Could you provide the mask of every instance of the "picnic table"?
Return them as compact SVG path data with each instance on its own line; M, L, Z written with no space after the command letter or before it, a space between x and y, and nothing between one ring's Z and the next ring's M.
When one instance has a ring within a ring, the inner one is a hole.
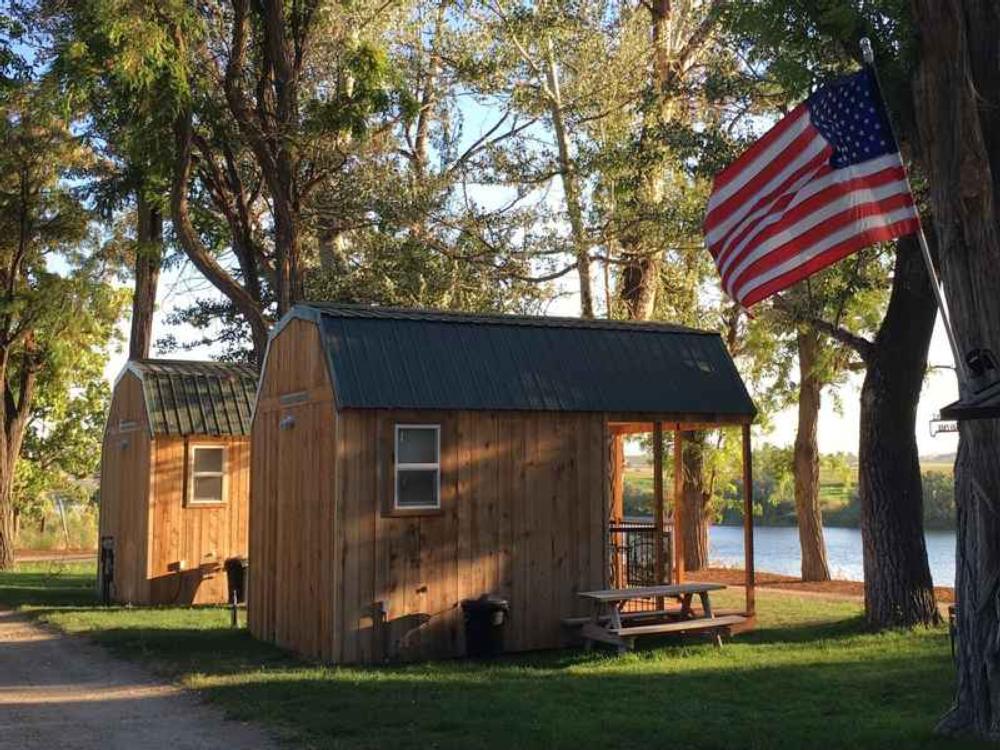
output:
M632 647L636 636L670 633L705 631L713 633L717 645L721 646L721 632L747 620L739 615L715 616L711 605L710 592L725 589L723 584L690 582L682 584L648 586L581 592L577 595L590 601L593 609L591 617L582 622L581 634L588 649L597 641L617 647L619 654ZM629 602L651 598L658 600L669 598L677 600L681 607L648 611L622 612ZM700 600L702 613L697 616L691 604L696 595ZM567 620L568 625L576 622Z

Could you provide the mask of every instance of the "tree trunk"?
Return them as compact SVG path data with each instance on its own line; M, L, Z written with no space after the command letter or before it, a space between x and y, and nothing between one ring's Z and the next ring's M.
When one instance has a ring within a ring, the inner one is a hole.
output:
M710 519L710 493L706 492L704 480L704 459L705 433L701 431L685 431L682 435L683 490L681 500L683 504L682 513L682 545L685 571L701 570L708 567L709 558L708 526Z
M820 333L811 328L805 328L799 332L797 340L800 377L798 405L798 423L794 449L794 471L795 499L801 554L801 573L803 581L825 581L830 580L819 499L819 452L817 440L818 419L821 403L822 380L818 371L818 362L822 343Z
M174 232L181 247L197 269L214 287L228 298L250 326L254 350L254 361L260 368L266 351L269 327L259 300L254 298L252 294L225 270L203 244L190 216L188 197L192 166L193 116L190 109L177 113L174 125L176 150L171 189L171 216Z
M1000 220L996 192L1000 171L1000 65L1000 15L993 0L913 0L914 16L918 31L920 59L914 97L939 246L940 264L960 352L984 347L1000 353ZM1000 421L993 419L961 421L959 449L955 467L957 518L956 592L958 603L957 685L954 704L937 729L946 733L971 732L985 738L1000 739L1000 462L996 461L1000 438Z
M3 393L0 410L0 481L0 571L11 569L15 562L14 546L16 537L15 532L13 500L13 490L15 467L22 445L37 381L37 368L33 360L34 352L33 336L29 335L25 347L26 353L23 357L17 377L19 382L16 394L8 380L11 375L8 352L0 353L0 389Z
M928 563L923 528L923 500L918 448L915 436L917 406L926 370L928 349L936 315L936 304L921 254L914 236L898 239L893 285L889 305L866 361L867 368L861 394L859 462L859 485L863 547L866 617L871 625L881 628L935 623L939 620Z
M149 356L151 345L153 318L163 251L163 222L161 212L149 203L139 191L137 210L138 218L131 328L129 343L129 359L142 359Z
M0 571L9 570L13 568L15 562L14 545L16 536L15 532L14 513L10 483L2 481L4 477L0 476Z
M594 313L589 250L584 224L580 193L575 166L569 151L569 138L564 120L558 68L551 39L549 39L547 54L547 73L549 92L549 107L553 122L558 150L560 171L576 260L580 294L581 316L585 318L594 318Z

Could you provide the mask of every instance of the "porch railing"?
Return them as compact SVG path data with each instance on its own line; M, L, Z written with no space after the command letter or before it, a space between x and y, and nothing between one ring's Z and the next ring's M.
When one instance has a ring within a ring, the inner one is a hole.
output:
M613 588L622 588L669 583L672 578L671 562L672 558L671 531L669 527L659 532L651 521L625 519L623 521L610 523L608 527L609 563L609 585ZM664 574L662 582L657 580L656 571L656 545L658 541L663 546ZM639 608L653 608L653 601L649 600L648 607L643 606Z

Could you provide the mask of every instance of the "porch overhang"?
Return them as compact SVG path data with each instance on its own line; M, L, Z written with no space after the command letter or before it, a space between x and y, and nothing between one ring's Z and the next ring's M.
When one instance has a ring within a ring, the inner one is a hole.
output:
M753 495L751 429L753 415L704 415L683 415L685 419L678 419L679 415L662 415L652 418L635 415L610 415L606 424L611 443L609 459L610 469L610 492L609 523L623 522L624 437L631 435L651 433L653 445L653 525L660 534L665 533L667 526L667 511L663 480L664 464L664 432L673 434L673 512L671 520L671 555L669 581L667 561L661 545L657 543L655 564L657 583L684 583L686 578L684 546L684 506L676 500L683 495L683 434L688 431L739 426L741 433L745 592L745 616L752 619L755 615L755 580L753 538Z

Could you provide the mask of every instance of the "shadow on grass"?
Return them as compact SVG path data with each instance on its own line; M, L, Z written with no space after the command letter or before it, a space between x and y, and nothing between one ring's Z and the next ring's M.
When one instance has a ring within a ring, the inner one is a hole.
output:
M625 747L732 748L943 748L976 747L932 737L933 717L945 708L951 687L942 675L942 659L936 655L881 660L875 665L861 661L733 669L654 671L627 664L611 670L600 669L603 660L589 659L594 669L526 670L517 660L489 665L439 664L387 669L325 669L260 672L238 681L203 679L194 686L239 719L263 719L298 737L302 744L326 747L554 748Z
M953 673L943 633L870 635L861 617L851 616L818 622L781 623L738 636L719 651L699 640L643 642L640 652L619 659L604 652L569 650L516 656L485 662L453 661L370 668L328 667L300 661L274 646L254 640L245 629L225 628L226 611L218 608L93 608L77 586L20 576L16 586L21 602L41 607L31 614L83 633L118 654L138 660L196 690L235 718L262 721L287 733L296 747L371 748L542 748L546 750L629 747L674 748L978 748L987 746L937 738L930 733L935 719L950 702Z
M0 574L0 606L15 608L27 606L96 606L98 602L95 590L94 576L83 573L68 573L56 567L49 571L4 573Z
M565 650L513 656L490 661L461 660L367 668L333 667L304 662L273 646L254 640L245 629L129 625L95 629L89 637L121 655L139 659L163 674L178 679L240 720L258 720L277 727L299 747L398 748L587 748L591 747L780 748L976 748L984 746L932 737L933 719L949 704L953 671L945 648L934 639L869 637L860 617L845 621L767 630L742 635L721 651L696 640L651 645L620 659L604 651ZM132 610L137 617L196 614L193 610ZM99 616L93 609L49 609L48 614Z

